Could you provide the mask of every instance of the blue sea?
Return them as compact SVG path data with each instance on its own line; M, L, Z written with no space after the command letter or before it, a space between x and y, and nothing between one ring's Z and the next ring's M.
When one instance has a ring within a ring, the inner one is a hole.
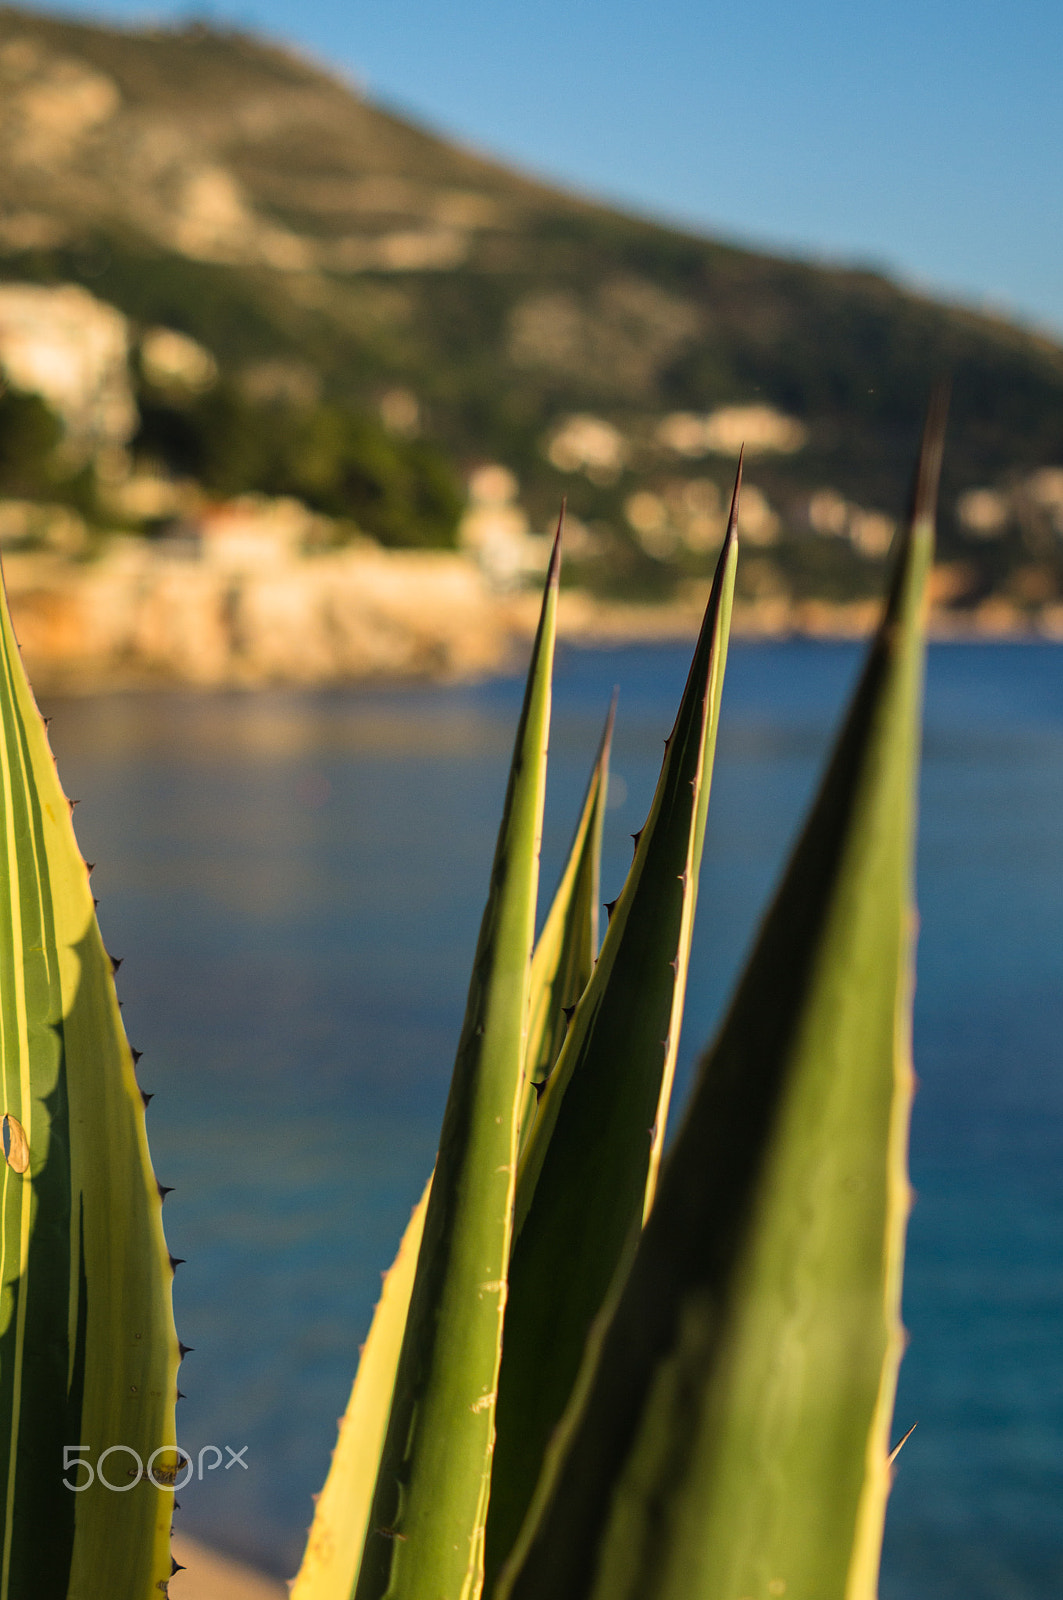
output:
M173 1253L188 1259L175 1280L178 1330L188 1346L178 1427L187 1450L247 1451L184 1489L180 1517L188 1531L285 1576L294 1572L381 1277L434 1157L522 687L505 679L473 687L116 696L50 703L53 742L89 860L108 947L124 960L118 985L143 1084L155 1093L148 1122ZM909 1333L894 1435L919 1422L900 1458L887 1531L882 1600L1040 1600L1063 1592L1063 648L1047 644L944 645L930 649L918 877L920 918L912 1169L918 1197L910 1228L904 1314ZM792 641L731 648L687 1005L679 1094L716 1022L803 812L859 663L857 646ZM687 665L687 650L672 646L560 653L544 846L544 897L557 879L613 684L621 688L602 893L616 895L648 804Z

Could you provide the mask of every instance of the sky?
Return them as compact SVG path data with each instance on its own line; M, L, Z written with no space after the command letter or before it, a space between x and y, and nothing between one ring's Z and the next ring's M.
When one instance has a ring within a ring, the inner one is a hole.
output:
M295 45L352 79L374 99L529 172L650 216L776 252L882 268L910 286L999 311L1063 337L1063 4L1058 0L890 0L808 0L801 6L787 0L520 0L232 0L229 4L111 0L104 6L64 0L52 10L129 22L200 20L262 32Z

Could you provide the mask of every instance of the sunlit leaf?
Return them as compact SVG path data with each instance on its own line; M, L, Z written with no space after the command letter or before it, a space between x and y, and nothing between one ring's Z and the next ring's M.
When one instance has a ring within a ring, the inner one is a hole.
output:
M0 1600L157 1599L170 1574L169 1533L173 1501L176 1377L179 1355L171 1308L172 1269L163 1236L160 1193L150 1165L142 1100L115 995L112 965L99 936L89 883L42 723L22 668L5 600L0 605L0 1056L7 1159L2 1168L0 1266Z
M485 910L443 1129L357 1588L358 1600L434 1600L471 1595L479 1587L510 1239L544 792L560 555L558 530L535 642Z

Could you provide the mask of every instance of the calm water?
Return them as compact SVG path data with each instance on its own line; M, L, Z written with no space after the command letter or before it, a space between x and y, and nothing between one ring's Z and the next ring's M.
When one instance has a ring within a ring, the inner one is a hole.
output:
M218 1470L181 1494L186 1527L285 1575L294 1569L380 1279L430 1164L458 1030L520 691L505 681L471 689L114 698L54 705L53 740L89 860L109 948L124 959L120 987L145 1086L157 1092L148 1120L158 1175L177 1190L166 1203L170 1249L188 1260L177 1278L178 1330L195 1351L182 1368L184 1446L247 1446L247 1469ZM943 647L931 651L919 871L920 937L913 1170L919 1199L911 1225L905 1313L912 1343L904 1364L895 1433L920 1422L902 1457L890 1515L882 1600L1040 1600L1063 1589L1063 649L1051 646ZM729 666L684 1037L684 1070L710 1034L809 792L859 657L850 647L800 643L736 646ZM563 654L558 675L543 880L552 889L613 683L621 692L603 891L616 894L647 806L687 661L677 648Z

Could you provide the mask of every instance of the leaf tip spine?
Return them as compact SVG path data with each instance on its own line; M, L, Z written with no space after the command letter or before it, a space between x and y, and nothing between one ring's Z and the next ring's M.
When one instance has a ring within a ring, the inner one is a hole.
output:
M562 497L558 521L553 541L547 575L546 591L555 590L559 587L562 542L567 505L567 497Z
M918 1419L907 1431L902 1437L894 1448L890 1452L887 1459L887 1465L892 1467L904 1446L911 1437L918 1425Z
M744 466L744 453L745 447L744 441L740 448L727 526L721 558L737 540L740 498Z
M609 756L614 729L619 693L619 684L614 684L602 736L599 752L598 761L600 765L604 766Z

